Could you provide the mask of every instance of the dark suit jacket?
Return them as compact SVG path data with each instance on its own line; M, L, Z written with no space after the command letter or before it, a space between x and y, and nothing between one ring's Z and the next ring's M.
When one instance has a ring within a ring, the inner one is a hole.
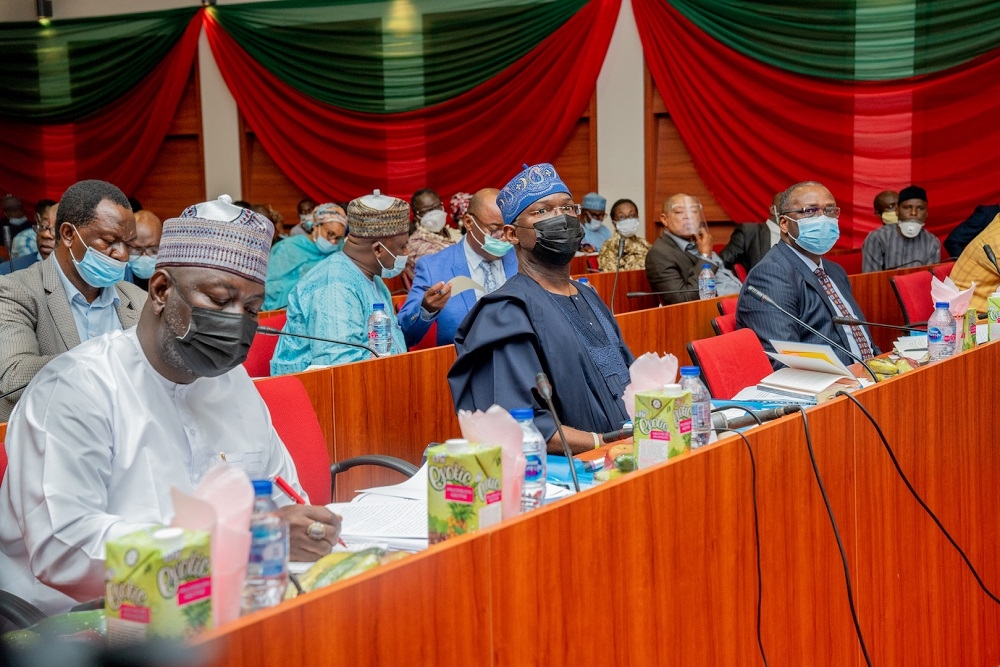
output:
M767 254L771 247L771 235L766 223L745 223L736 225L729 242L719 253L726 267L733 271L736 264L741 264L749 271Z
M702 265L708 263L715 272L720 267L714 262L681 250L672 237L662 234L653 244L647 254L645 261L646 275L652 291L691 290L687 293L662 295L658 297L661 303L674 304L699 299L698 278Z
M775 351L768 340L793 341L828 345L827 341L820 339L772 307L746 294L746 286L751 285L758 288L786 310L795 315L820 332L849 349L851 340L843 327L832 324L832 318L841 314L835 310L818 279L789 245L782 241L772 248L748 275L738 299L736 315L739 328L751 328L757 335L766 351ZM844 268L824 257L822 264L829 277L839 289L858 319L864 319L864 315L854 298ZM854 363L853 359L837 348L832 347L844 364ZM879 353L872 341L873 352ZM772 362L775 367L782 366L777 362ZM865 331L871 341L867 326Z
M985 229L1000 212L1000 204L996 205L982 205L976 207L972 215L953 229L944 242L944 247L949 257L958 258L969 243Z

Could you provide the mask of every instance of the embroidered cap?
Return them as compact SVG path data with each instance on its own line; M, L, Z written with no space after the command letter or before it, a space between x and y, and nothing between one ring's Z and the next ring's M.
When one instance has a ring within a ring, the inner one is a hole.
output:
M409 232L410 207L408 203L400 199L382 194L377 188L373 193L353 200L347 205L347 219L351 236L366 238L386 238Z
M324 203L315 207L310 216L309 225L306 231L311 231L314 226L334 222L338 222L346 226L347 224L347 218L343 208L339 205L334 203Z
M216 200L190 206L176 218L164 221L156 267L177 266L195 266L224 270L264 285L274 226L267 218L250 210L235 206L228 195L222 195Z
M497 196L496 202L502 214L505 224L512 224L519 214L532 204L542 198L555 193L563 193L570 194L569 189L561 179L553 166L547 163L542 163L530 167L524 164L524 170L507 183Z
M581 203L582 208L592 210L605 212L607 203L606 198L595 192L592 192L585 195Z

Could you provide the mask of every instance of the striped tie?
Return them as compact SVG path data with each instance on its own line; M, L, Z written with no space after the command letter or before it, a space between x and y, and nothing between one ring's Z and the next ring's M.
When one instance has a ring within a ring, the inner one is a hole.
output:
M843 317L853 317L835 289L825 270L821 268L816 268L815 273L829 298ZM874 356L868 340L860 326L851 326L850 328L861 353L861 357L865 360L871 359Z
M483 258L479 266L483 274L483 286L487 294L491 293L497 289L497 282L491 269L491 265L489 261Z

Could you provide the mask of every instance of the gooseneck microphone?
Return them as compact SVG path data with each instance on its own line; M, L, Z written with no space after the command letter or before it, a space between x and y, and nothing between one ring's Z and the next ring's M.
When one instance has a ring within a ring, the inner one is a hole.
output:
M621 268L621 264L625 247L625 238L620 236L618 247L617 262L611 297L611 314L615 315L615 299L618 281Z
M679 290L655 291L646 292L646 291L627 292L627 298L636 298L646 296L653 296L673 294L681 294L696 293L700 291L697 289L683 289Z
M745 284L747 294L772 307L778 310L807 330L844 352L850 357L861 364L864 369L870 374L876 383L879 381L875 373L861 357L855 354L848 348L838 343L809 325L802 320L785 309L767 295L757 288L751 285Z
M9 272L13 274L14 270L12 251L12 234L10 226L8 225L3 227L3 236L4 242L8 255Z
M563 431L563 427L555 409L552 399L553 391L547 376L543 371L536 374L536 388L539 394L546 403L549 410L555 422L562 445L569 467L575 490L579 494L580 488L575 466L575 461Z
M1000 275L1000 266L998 266L997 260L993 250L989 244L984 244L983 249L987 257L997 272Z
M867 321L848 317L838 316L833 318L833 323L838 325L878 327L904 331L922 333L926 333L925 329L909 326L903 326Z
M287 336L341 345L353 347L366 350L371 353L377 359L381 356L368 346L351 342L324 338L311 336L303 334L292 333L265 326L258 326L256 331L261 334L270 335Z
M799 412L801 407L797 405L788 405L775 408L756 410L750 410L743 408L732 407L746 411L748 414L732 418L728 418L720 412L712 412L712 428L718 430L731 430L759 424L763 422L777 419L781 417Z

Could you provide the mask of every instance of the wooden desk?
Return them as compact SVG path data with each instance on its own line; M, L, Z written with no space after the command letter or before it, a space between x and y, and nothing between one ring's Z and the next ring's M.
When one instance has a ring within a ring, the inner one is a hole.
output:
M614 290L615 273L591 273L583 275L574 275L573 279L587 278L592 287L596 290L601 298L610 308L612 304L611 298L613 291L615 295L613 313L618 314L657 307L658 303L656 297L650 296L631 298L626 297L629 292L651 291L645 272L642 270L620 271L617 290Z
M475 534L436 546L393 565L243 619L210 635L218 665L329 664L342 660L354 665L419 664L450 665L759 665L755 626L757 581L748 453L741 439L733 438ZM875 665L991 665L1000 660L1000 607L987 600L957 557L902 486L860 412L843 397L808 411L817 460L847 551L862 629ZM848 610L839 556L806 450L801 417L793 415L747 433L756 455L763 586L762 637L771 665L863 665ZM858 392L858 397L882 422L905 470L972 559L991 588L1000 590L1000 521L996 509L1000 454L976 421L1000 400L1000 388L991 383L962 401L939 400L959 379L1000 363L1000 346L990 345Z

